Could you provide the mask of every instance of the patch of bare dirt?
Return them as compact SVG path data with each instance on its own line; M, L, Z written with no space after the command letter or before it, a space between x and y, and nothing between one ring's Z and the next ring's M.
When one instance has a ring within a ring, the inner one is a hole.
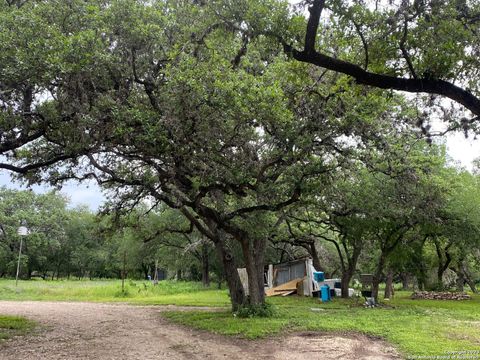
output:
M40 329L29 335L9 340L0 345L0 360L51 360L92 359L96 360L165 359L171 360L188 359L215 359L250 360L270 359L281 360L344 359L348 360L361 359L400 359L399 355L392 347L381 341L372 339L362 335L335 335L311 332L255 341L226 337L171 324L160 316L161 311L186 308L167 306L135 306L120 304L79 303L57 302L20 302L0 301L0 313L24 316L40 323Z

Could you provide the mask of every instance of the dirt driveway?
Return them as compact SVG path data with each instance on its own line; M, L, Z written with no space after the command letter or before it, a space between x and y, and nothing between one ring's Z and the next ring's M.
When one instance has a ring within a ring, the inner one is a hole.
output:
M357 335L346 337L313 333L303 333L255 341L225 337L172 324L161 317L161 311L181 309L176 307L160 306L138 306L110 304L51 302L18 302L0 301L0 314L22 315L39 322L42 326L31 335L11 339L0 345L0 360L26 360L36 359L40 360L75 359L110 360L164 359L168 360L189 359L230 359L246 360L273 359L277 360L326 359L399 359L395 350L380 341Z

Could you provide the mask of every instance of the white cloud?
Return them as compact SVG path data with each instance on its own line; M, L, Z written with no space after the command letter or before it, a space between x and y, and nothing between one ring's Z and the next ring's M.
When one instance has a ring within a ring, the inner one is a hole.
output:
M472 171L472 161L479 157L480 157L480 140L476 140L471 133L468 138L465 138L464 133L454 133L448 134L446 142L448 155L455 161L456 161L467 169Z

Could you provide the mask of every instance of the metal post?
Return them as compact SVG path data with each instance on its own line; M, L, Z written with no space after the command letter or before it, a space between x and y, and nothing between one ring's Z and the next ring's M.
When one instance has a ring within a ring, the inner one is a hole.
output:
M21 236L20 239L21 239L20 244L18 259L16 275L16 288L18 284L18 281L20 265L21 254L23 242L23 236Z
M17 288L20 268L21 252L22 251L23 239L24 236L28 235L28 229L26 226L26 222L22 220L21 224L22 225L18 228L17 233L20 237L20 245L18 259L16 277L16 286Z

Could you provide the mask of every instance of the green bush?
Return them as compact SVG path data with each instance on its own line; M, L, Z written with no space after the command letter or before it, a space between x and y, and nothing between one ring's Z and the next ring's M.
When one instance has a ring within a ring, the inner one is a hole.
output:
M241 318L266 317L271 317L275 315L276 309L272 304L265 302L264 304L258 305L252 305L248 304L242 306L233 314Z
M122 291L121 289L117 291L114 295L114 297L119 298L126 298L131 296L130 292L128 287L124 287L126 288Z

